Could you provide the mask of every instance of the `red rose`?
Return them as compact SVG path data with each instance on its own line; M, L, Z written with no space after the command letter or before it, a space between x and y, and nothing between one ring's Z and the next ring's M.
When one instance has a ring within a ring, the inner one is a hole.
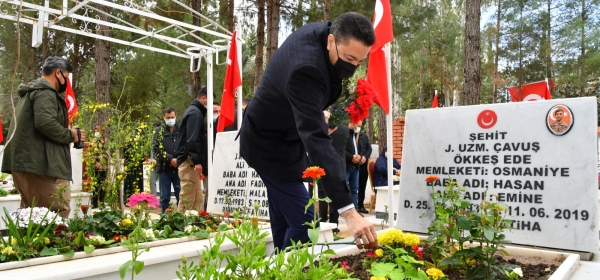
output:
M200 215L203 216L209 216L209 214L207 212L203 211L201 211Z
M80 207L84 214L87 214L89 207L90 206L85 205L81 205Z

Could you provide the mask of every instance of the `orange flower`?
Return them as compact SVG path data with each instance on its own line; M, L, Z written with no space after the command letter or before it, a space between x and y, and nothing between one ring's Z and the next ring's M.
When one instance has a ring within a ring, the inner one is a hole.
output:
M324 169L317 166L312 166L314 167L308 167L303 173L303 178L308 178L310 177L314 179L319 179L323 176L326 175Z
M438 177L434 175L431 175L427 177L426 182L428 183L434 181L439 181L439 178Z

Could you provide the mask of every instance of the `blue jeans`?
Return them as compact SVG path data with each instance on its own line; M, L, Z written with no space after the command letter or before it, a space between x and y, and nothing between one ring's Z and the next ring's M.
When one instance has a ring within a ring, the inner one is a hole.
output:
M354 201L353 202L356 209L357 209L358 196L359 180L359 165L354 164L351 169L347 170L346 173L346 181L348 182L350 190L352 196Z
M177 206L179 202L180 184L180 180L179 176L177 172L172 173L159 173L158 175L159 179L160 191L161 196L160 201L162 212L163 214L167 208L168 209L171 196L171 186L172 184L175 193Z
M301 241L303 244L310 241L307 231L310 227L304 224L313 220L314 210L314 205L309 206L305 214L305 206L308 204L310 197L302 181L293 182L283 182L272 179L261 174L259 174L267 188L268 203L270 220L273 237L274 247L280 250L282 250L292 245L291 240L295 242Z

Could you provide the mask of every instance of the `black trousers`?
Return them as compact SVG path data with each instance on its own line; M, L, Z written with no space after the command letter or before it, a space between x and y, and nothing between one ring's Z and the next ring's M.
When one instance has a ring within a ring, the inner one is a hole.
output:
M318 214L320 218L320 222L328 222L338 224L339 220L339 214L337 210L337 209L330 208L328 203L323 201L319 201L319 212ZM318 181L318 197L320 198L324 198L326 197L322 184ZM313 186L309 184L309 194L312 199L313 191Z
M366 161L364 165L360 165L359 172L359 181L358 196L358 200L357 204L359 210L360 209L364 208L364 204L366 185L368 178L368 161Z

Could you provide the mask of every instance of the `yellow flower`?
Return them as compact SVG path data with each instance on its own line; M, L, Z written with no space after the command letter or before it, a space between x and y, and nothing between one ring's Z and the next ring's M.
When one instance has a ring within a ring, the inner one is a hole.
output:
M417 235L409 233L405 234L404 235L404 243L406 246L410 246L419 245L420 243L420 239Z
M4 244L0 244L0 250L4 248Z
M124 171L127 171L128 169L127 165L125 168L124 166Z
M379 257L383 256L383 254L384 254L382 249L377 249L375 252L375 254Z
M431 268L429 269L425 272L435 280L437 280L439 276L440 277L443 277L444 275L442 271L436 268Z
M45 237L44 240L44 242L46 245L50 243L50 242L49 238Z
M383 277L377 277L373 276L369 279L372 280L386 280L389 278Z
M10 247L8 247L4 249L3 249L1 253L4 255L7 255L14 254L14 252L12 248L13 247L8 246Z
M12 238L11 245L12 246L16 245L17 241L15 238Z
M378 235L378 243L383 246L388 245L400 244L404 243L404 235L402 231L398 229L391 229Z

